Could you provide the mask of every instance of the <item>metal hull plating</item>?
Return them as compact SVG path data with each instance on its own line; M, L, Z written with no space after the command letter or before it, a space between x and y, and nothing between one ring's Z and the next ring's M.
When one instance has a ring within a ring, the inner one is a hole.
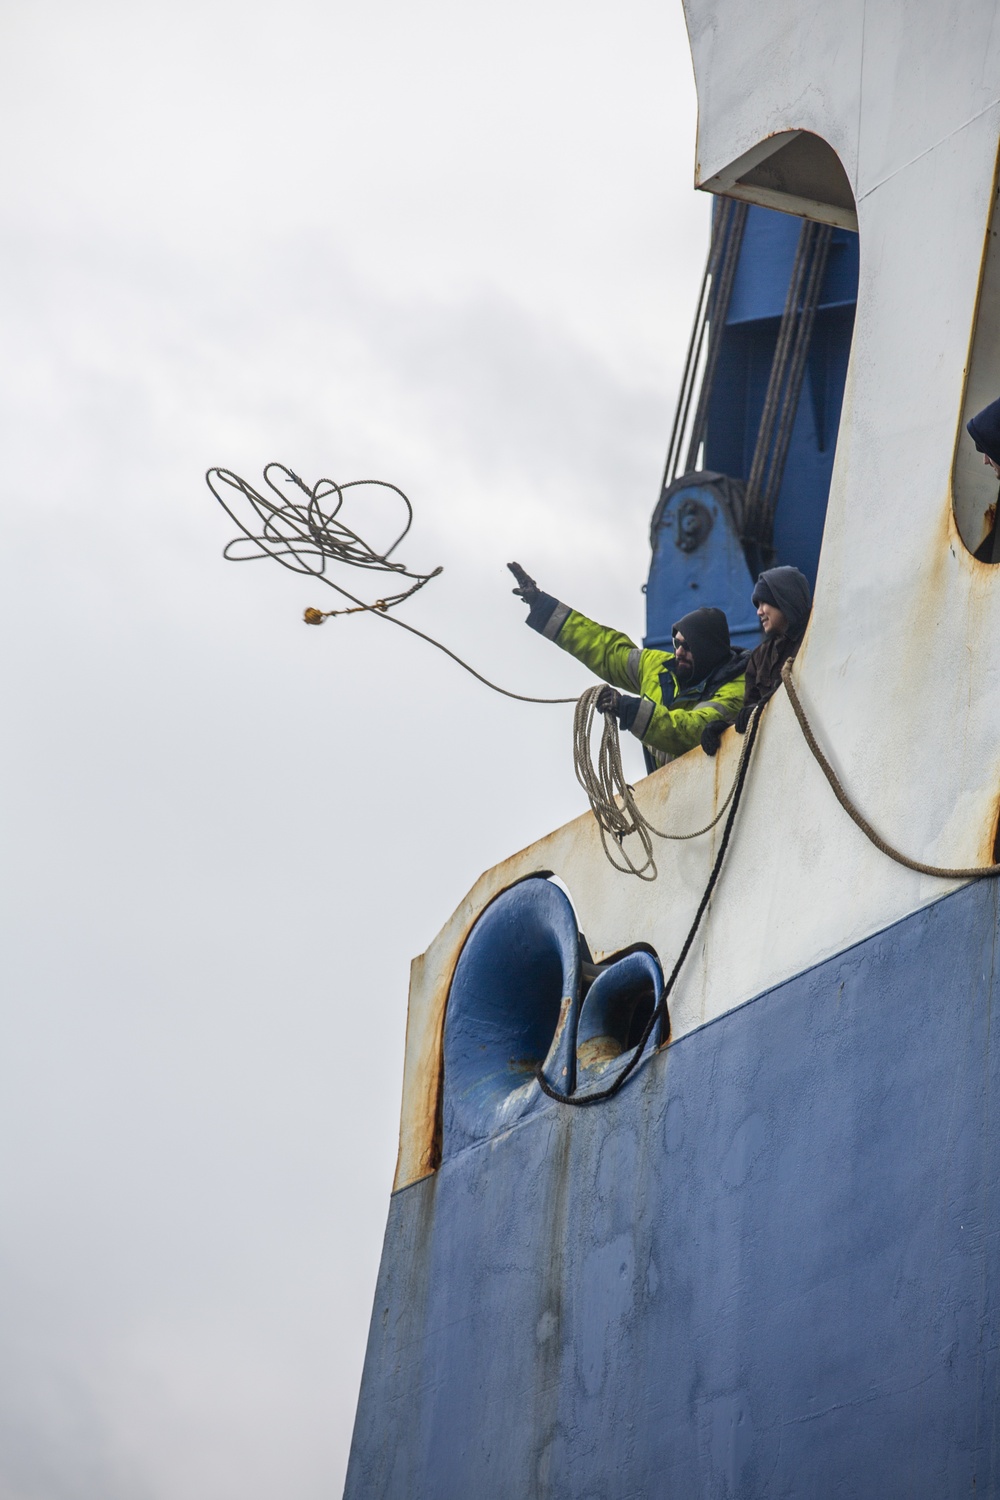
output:
M648 1061L619 1097L595 1111L549 1107L500 1137L460 1152L392 1198L346 1494L349 1500L468 1500L468 1496L624 1500L628 1497L944 1497L1000 1495L1000 1312L995 1275L1000 1224L1000 1061L997 885L966 887L686 1035Z
M996 938L1000 884L963 885L892 862L849 821L816 765L783 692L767 706L718 886L670 997L671 1043L643 1062L621 1093L591 1110L551 1104L531 1092L543 1042L521 1021L529 976L545 1003L548 1083L571 1091L590 1049L614 1058L612 1021L583 1027L588 982L627 997L637 949L669 975L714 866L721 829L670 846L654 883L632 882L607 864L590 814L551 832L483 875L412 968L397 1172L348 1477L349 1500L647 1500L1000 1496L1000 1325L996 1270L1000 1225ZM859 232L858 304L810 622L793 674L815 732L853 801L885 841L925 865L983 869L996 857L1000 766L1000 571L978 554L997 488L965 451L964 419L1000 390L999 30L992 2L971 0L960 17L930 0L685 1L700 105L695 182L709 190ZM640 782L635 794L653 826L682 834L716 815L736 772L737 736L727 735L713 762L696 750ZM579 961L553 912L504 946L500 918L538 893L504 894L552 874L565 887L584 943Z

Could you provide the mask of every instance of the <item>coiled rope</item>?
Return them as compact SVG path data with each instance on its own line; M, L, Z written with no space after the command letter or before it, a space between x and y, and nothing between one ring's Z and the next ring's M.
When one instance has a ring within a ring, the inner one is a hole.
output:
M423 575L390 558L412 526L413 508L402 489L382 480L357 480L341 485L324 477L311 488L292 470L281 463L268 463L263 472L266 491L259 491L230 470L215 466L206 472L206 482L213 495L242 533L225 546L223 556L233 562L271 557L289 570L316 578L350 601L350 607L324 611L309 607L303 612L306 624L317 625L334 616L366 612L388 621L437 648L484 685L503 696L523 702L546 704L574 704L575 697L546 698L517 693L493 682L439 640L389 613L443 571L440 566ZM373 487L390 491L402 501L406 515L402 530L383 552L372 547L340 517L347 491ZM363 601L327 574L331 562L412 581L410 587L370 602ZM242 498L255 518L248 523L229 491ZM290 494L278 488L274 475L297 491Z
M781 677L795 716L808 746L840 805L873 845L893 861L915 872L947 879L980 879L1000 876L1000 864L962 868L947 868L934 866L911 859L889 844L880 836L852 801L818 743L813 732L792 679L791 671L793 663L791 659L783 665Z
M653 852L653 837L673 841L684 841L699 837L710 831L721 820L741 781L752 743L748 734L744 739L739 764L728 793L714 818L702 828L686 833L663 831L648 821L636 802L633 788L626 780L622 764L618 724L611 714L605 715L596 764L591 756L592 731L597 699L603 688L595 687L586 690L578 699L574 716L573 739L574 769L578 782L586 793L599 828L605 855L614 868L651 882L658 877ZM639 837L643 853L642 863L632 858L623 841L631 835Z
M762 711L766 704L760 704L755 710L746 734L744 750L728 801L730 808L712 870L693 920L658 1003L652 1012L628 1061L608 1088L581 1095L563 1093L551 1085L545 1077L542 1063L536 1069L535 1076L543 1092L555 1101L577 1107L590 1107L614 1097L621 1089L638 1064L658 1021L669 1019L668 1002L678 976L692 946L721 873L745 784Z
M548 1082L540 1062L534 1074L544 1094L558 1102L575 1107L590 1107L616 1096L637 1066L659 1019L669 1020L668 1000L696 935L720 875L745 785L761 715L767 700L757 706L749 725L734 782L718 816L703 829L687 835L668 835L654 829L637 808L631 788L624 781L614 721L607 718L596 774L589 758L590 735L597 689L591 689L579 699L574 725L574 756L578 777L590 796L608 858L617 867L641 875L652 862L651 833L660 837L691 838L711 829L729 804L730 810L710 876L691 925L662 994L625 1066L607 1088L580 1095L563 1093ZM792 679L793 659L787 660L782 669L782 680L795 716L809 748L841 806L870 842L890 859L908 869L939 878L975 880L1000 876L1000 864L961 868L938 867L909 858L884 840L853 803L816 739ZM631 832L640 834L647 862L639 867L632 860L618 866L606 841L609 833L618 843Z

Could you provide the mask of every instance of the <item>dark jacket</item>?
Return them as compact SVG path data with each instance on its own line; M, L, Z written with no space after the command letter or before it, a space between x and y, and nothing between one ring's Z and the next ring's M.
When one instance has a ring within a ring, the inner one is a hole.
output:
M967 423L967 429L978 451L983 453L996 463L1000 463L1000 398L973 416Z
M808 582L803 574L795 567L786 566L770 569L760 574L752 598L754 604L767 603L781 610L788 622L785 634L769 636L751 652L747 663L745 701L734 726L740 734L745 732L755 707L770 698L780 685L782 668L797 652L808 620L811 604L811 595Z

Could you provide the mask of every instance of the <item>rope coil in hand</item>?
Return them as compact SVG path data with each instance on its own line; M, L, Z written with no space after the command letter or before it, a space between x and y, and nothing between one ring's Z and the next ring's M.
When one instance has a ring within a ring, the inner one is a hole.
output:
M685 959L689 953L720 874L745 784L764 703L758 705L748 728L735 779L717 817L703 829L687 835L666 835L650 825L638 808L622 773L616 723L607 716L596 771L590 761L590 733L598 689L591 689L579 699L574 724L574 756L578 779L588 792L600 829L603 846L611 864L647 879L655 878L650 835L688 839L711 829L729 804L730 809L716 858L697 911L662 994L628 1060L609 1087L582 1095L567 1095L548 1083L540 1063L535 1076L543 1093L555 1101L575 1107L590 1107L616 1096L637 1066L659 1019L668 1019L668 1000ZM810 750L841 806L873 845L893 861L915 872L948 879L979 879L1000 877L1000 864L961 868L938 867L908 858L882 838L853 803L815 737L792 679L793 660L788 660L782 670L782 680L798 724ZM606 840L609 834L619 843L630 834L639 833L646 861L640 866L621 851L626 864L618 864ZM653 876L643 873L652 866Z
M730 789L714 818L702 828L686 833L676 833L658 829L647 819L637 804L632 786L625 781L618 726L613 714L606 714L596 764L591 757L591 738L597 700L602 688L589 688L580 696L575 710L573 736L574 768L577 780L586 793L598 825L605 854L614 868L649 881L657 879L657 870L653 854L653 837L673 841L684 841L703 836L719 823L734 795L749 757L751 738L745 735L738 767ZM642 862L632 858L623 841L633 834L639 838L643 854Z

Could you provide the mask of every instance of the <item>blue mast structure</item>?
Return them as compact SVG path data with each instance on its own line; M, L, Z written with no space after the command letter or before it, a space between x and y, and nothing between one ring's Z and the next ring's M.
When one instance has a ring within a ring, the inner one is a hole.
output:
M760 637L750 598L755 574L767 566L790 562L815 582L852 335L858 283L858 235L761 207L720 200L715 205L712 242L675 420L665 474L651 529L652 558L647 586L647 646L669 646L672 621L692 607L712 604L727 611L735 644L752 647Z

